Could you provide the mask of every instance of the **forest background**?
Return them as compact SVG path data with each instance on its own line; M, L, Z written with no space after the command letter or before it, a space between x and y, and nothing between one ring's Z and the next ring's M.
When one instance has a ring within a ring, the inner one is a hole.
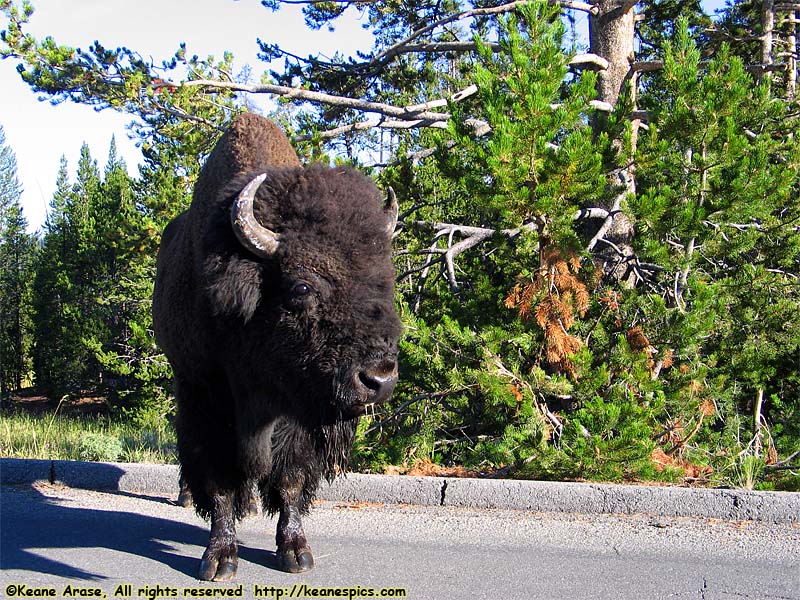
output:
M260 41L263 60L285 59L282 71L232 73L232 56L198 58L179 46L174 57L158 65L133 50L95 44L85 51L27 34L32 4L0 0L5 22L0 49L32 89L56 102L71 101L127 113L145 159L137 177L129 176L112 143L103 173L84 146L73 178L63 160L45 226L38 236L26 233L13 150L0 138L0 365L5 455L25 453L15 434L15 393L32 385L61 405L87 395L102 398L110 419L167 440L173 411L169 366L153 341L150 308L155 255L163 225L187 207L198 170L226 123L263 94L281 99L271 116L285 128L303 160L354 164L395 190L402 208L395 242L398 300L405 327L401 350L401 382L391 402L361 422L352 466L367 471L456 468L462 473L551 479L646 480L798 490L800 481L800 230L797 77L797 5L772 1L730 3L711 18L696 1L424 2L303 2L308 28L333 27L346 11L360 10L375 40L372 51L355 57L302 57ZM125 459L122 442L110 435L82 433L72 443L85 458ZM574 33L575 10L590 14L589 47ZM264 10L280 10L281 0L263 0ZM49 435L57 413L45 417Z

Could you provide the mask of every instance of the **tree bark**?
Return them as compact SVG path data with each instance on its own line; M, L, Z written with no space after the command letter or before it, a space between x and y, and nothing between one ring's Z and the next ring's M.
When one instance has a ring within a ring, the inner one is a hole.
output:
M798 11L791 11L788 16L789 35L787 40L788 44L788 52L787 95L787 100L791 101L795 100L797 80L797 55L798 51L796 29L797 31L798 15Z
M774 7L774 0L762 0L762 52L761 61L763 65L771 65L773 62L773 41L775 14Z
M615 107L632 73L631 66L635 60L634 45L636 0L598 0L595 5L599 11L590 15L590 52L608 61L608 68L598 71L597 100ZM589 230L591 250L600 242L595 251L596 262L600 264L606 274L616 279L633 283L633 274L629 267L630 260L634 254L631 242L634 232L633 222L619 210L624 196L636 192L633 163L629 157L620 161L624 166L614 171L609 177L610 199L605 208L610 211L610 215L597 230ZM603 128L607 115L599 111L595 113L594 127L597 132ZM615 143L618 153L624 151L620 142Z
M597 14L589 14L591 53L602 57L608 61L608 67L598 73L598 100L614 105L618 99L629 73L634 56L635 2L619 0L599 0L595 5L598 9Z

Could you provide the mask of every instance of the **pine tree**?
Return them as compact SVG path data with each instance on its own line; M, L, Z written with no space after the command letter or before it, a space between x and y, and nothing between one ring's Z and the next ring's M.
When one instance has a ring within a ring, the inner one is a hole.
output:
M71 292L71 285L67 273L67 264L71 246L67 209L67 205L71 191L68 176L68 167L66 158L62 156L54 195L51 200L43 234L41 249L37 256L33 286L33 298L35 343L33 358L36 384L46 393L62 394L67 388L77 384L71 374L76 362L73 340L67 338L68 328L65 324L65 315Z
M27 233L27 223L20 204L21 189L16 172L16 159L12 150L6 145L4 131L0 125L0 394L4 394L10 390L19 388L30 378L30 363L29 356L31 340L30 305L30 286L31 264L35 248L35 237Z
M102 367L105 392L113 408L122 410L139 422L158 427L163 427L164 418L172 409L169 399L169 366L156 346L152 331L151 308L152 286L155 274L155 226L146 206L150 200L142 197L142 190L137 191L122 162L117 158L113 139L105 172L93 214L97 222L95 251L98 270L93 286L96 291L100 318L106 326L106 338L95 336L87 342Z
M7 144L4 129L0 124L0 210L4 210L19 199L22 192L22 187L17 176L17 166L16 157L13 151Z
M37 331L36 362L37 381L47 393L60 394L89 390L105 396L111 408L125 411L138 418L163 425L163 414L171 410L167 401L169 368L153 343L150 316L150 303L156 250L152 220L121 159L117 155L113 138L102 177L86 145L82 146L75 184L69 185L66 160L62 160L34 281Z
M644 319L654 347L669 348L677 367L664 376L671 419L667 431L684 430L684 434L671 434L670 449L678 454L696 447L715 454L715 465L721 467L744 451L777 460L776 448L789 455L798 449L791 436L775 441L760 435L762 425L774 424L782 432L792 431L799 410L796 361L800 348L798 267L800 263L800 233L795 224L800 217L795 199L800 182L797 137L800 124L790 105L776 100L768 80L757 81L746 71L743 61L723 45L716 56L703 66L698 46L690 36L687 20L678 20L675 38L666 44L659 103L653 105L652 131L642 137L638 159L639 193L632 205L641 235L639 256L660 266L662 275L636 302L650 304ZM775 398L756 409L756 398ZM746 424L755 410L756 427ZM687 446L689 432L695 436L691 446ZM783 407L772 413L773 404Z
M37 384L47 393L62 395L96 387L100 380L100 368L88 342L95 336L104 337L106 326L97 309L97 298L93 286L99 268L94 251L96 246L95 229L96 221L92 212L93 206L98 200L100 178L96 163L91 156L88 146L84 144L81 149L76 182L70 187L68 183L66 161L62 159L57 181L57 188L51 203L34 281L34 297L36 340L34 359Z

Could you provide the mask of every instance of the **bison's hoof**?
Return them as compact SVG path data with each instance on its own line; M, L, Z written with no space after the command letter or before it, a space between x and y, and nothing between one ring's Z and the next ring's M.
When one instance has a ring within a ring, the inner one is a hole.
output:
M234 550L233 555L218 556L214 556L207 550L200 562L199 577L200 580L222 582L232 580L236 575L238 564L238 558Z
M193 505L193 497L191 492L187 489L181 489L180 493L177 499L177 504L182 507L187 508L191 508Z
M297 549L291 548L284 550L279 550L277 554L279 567L283 571L291 573L299 573L311 570L314 566L314 559L311 550L307 545Z

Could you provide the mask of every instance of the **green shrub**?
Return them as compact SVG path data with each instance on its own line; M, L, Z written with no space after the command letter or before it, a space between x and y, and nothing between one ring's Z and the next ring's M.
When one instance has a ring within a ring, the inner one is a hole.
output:
M116 437L101 433L88 433L80 439L78 446L78 455L81 460L92 461L110 462L118 460L123 451L123 446L119 439Z

